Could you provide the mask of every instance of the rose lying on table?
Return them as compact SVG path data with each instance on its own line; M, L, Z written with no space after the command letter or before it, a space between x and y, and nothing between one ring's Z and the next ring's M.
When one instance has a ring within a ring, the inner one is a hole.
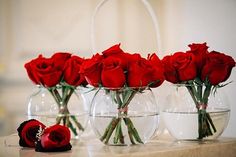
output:
M68 128L64 126L58 124L48 127L36 120L32 119L21 123L17 130L20 138L19 143L20 146L25 147L30 147L35 148L35 151L44 152L55 152L71 150L72 147L70 143L70 132Z

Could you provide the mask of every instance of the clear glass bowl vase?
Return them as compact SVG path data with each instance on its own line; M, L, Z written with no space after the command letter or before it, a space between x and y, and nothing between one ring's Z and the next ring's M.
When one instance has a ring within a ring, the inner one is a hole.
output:
M36 119L40 121L46 125L46 126L50 126L56 124L60 124L66 126L70 129L71 133L71 138L74 139L79 139L80 135L82 134L86 127L88 122L88 116L89 108L84 97L83 92L81 92L82 88L78 89L75 89L71 91L69 89L68 93L72 92L71 93L71 94L67 99L66 103L62 100L63 94L62 88L58 88L56 89L59 99L60 100L56 100L54 94L46 88L39 86L33 93L29 98L28 103L28 109L27 114L29 119Z
M172 85L172 92L168 95L167 99L167 103L162 113L163 118L166 127L170 134L175 138L179 140L191 140L216 139L222 134L228 123L230 115L230 108L225 94L221 89L217 89L217 91L212 90L209 94L206 93L206 88L203 84L201 87L197 86L192 86L184 84L178 85ZM200 100L196 99L195 101L193 98L195 94L199 94L201 98ZM194 92L190 95L189 89L193 89L201 93ZM204 98L204 93L205 93L210 96ZM208 98L206 102L202 100Z
M153 136L158 126L159 116L158 108L153 94L150 88L143 89L140 91L136 89L127 88L119 89L111 89L100 88L96 93L93 99L90 111L90 122L93 129L98 138L104 143L110 145L121 145L142 144L148 142Z

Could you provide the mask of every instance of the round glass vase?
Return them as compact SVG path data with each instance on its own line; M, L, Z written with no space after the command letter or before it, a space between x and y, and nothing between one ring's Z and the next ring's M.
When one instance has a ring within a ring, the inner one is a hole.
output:
M220 88L215 91L212 86L210 89L206 89L207 87L203 85L192 85L180 84L178 85L173 85L172 93L168 95L167 99L167 103L162 113L165 125L170 134L177 140L191 140L216 139L222 134L228 123L230 115L230 108L225 94Z
M81 135L86 127L88 122L89 109L87 106L86 100L81 92L82 88L76 89L67 89L57 88L50 90L46 88L39 86L35 91L29 98L28 103L28 112L27 110L28 119L37 119L43 123L47 126L52 126L50 125L58 124L66 126L70 129L71 133L71 139L78 139Z
M146 143L150 139L152 138L158 126L159 114L156 102L153 94L151 88L147 88L140 90L134 89L128 88L116 89L108 89L104 88L98 89L92 101L90 112L90 122L93 129L98 138L104 143L108 145L121 145L142 144Z

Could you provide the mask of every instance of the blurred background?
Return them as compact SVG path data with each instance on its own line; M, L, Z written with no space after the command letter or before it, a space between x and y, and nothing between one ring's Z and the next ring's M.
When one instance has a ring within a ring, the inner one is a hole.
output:
M41 53L47 56L51 56L54 52L61 51L68 51L81 56L88 57L92 55L90 36L91 17L95 8L101 0L19 0L0 0L0 136L8 135L16 132L16 129L22 120L26 118L27 104L27 100L31 93L34 86L29 79L24 68L24 63L36 57ZM140 0L109 0L101 9L96 16L95 25L95 35L97 48L98 52L103 50L117 43L121 43L121 47L126 51L131 52L141 52L145 57L148 53L155 52L162 58L165 54L170 54L176 51L184 51L188 49L187 45L193 42L207 42L211 50L215 50L229 54L236 59L236 0L230 0L149 0L154 10L160 24L161 50L157 46L157 40L155 36L154 27L147 11ZM226 136L236 137L236 83L234 82L223 88L228 96L228 100L231 107L231 117L228 126L223 135ZM168 83L166 83L159 88L155 89L156 97L160 106L166 105L164 102L169 92ZM234 68L229 81L236 80L236 72Z

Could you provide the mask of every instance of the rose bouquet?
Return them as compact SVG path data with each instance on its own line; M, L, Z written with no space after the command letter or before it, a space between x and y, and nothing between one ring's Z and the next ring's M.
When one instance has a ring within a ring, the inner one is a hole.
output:
M81 67L81 73L84 74L86 81L96 89L98 89L97 93L100 89L104 89L106 94L104 95L109 95L109 98L117 105L116 108L117 115L111 119L103 133L99 139L106 144L108 144L111 137L114 135L113 144L125 144L124 135L124 128L122 128L122 122L126 127L131 144L142 143L144 142L140 137L139 133L131 119L128 115L129 111L129 105L133 100L136 95L141 94L148 88L154 88L160 86L164 80L163 68L161 62L156 54L148 55L147 59L141 57L140 54L135 53L135 54L126 53L120 48L120 44L113 46L99 54L98 53L90 58L84 61Z
M33 83L41 87L45 88L49 91L56 103L58 108L58 113L56 119L56 124L62 124L68 127L73 132L76 137L78 132L84 130L84 128L75 116L70 114L70 112L68 109L68 102L78 86L84 86L87 84L85 79L83 75L79 73L82 62L83 63L84 59L74 55L73 56L69 53L65 53L57 52L51 58L46 58L41 55L27 63L25 65L29 78L31 79ZM50 104L45 104L48 105Z
M217 89L224 86L229 83L221 84L229 78L232 69L235 65L235 62L233 58L223 53L218 52L214 51L209 52L206 43L201 44L193 44L189 45L190 49L186 52L177 52L172 55L168 55L163 58L162 62L165 68L165 72L164 72L166 80L172 83L176 84L180 86L185 85L196 107L198 116L198 139L202 139L206 137L211 136L217 131L212 119L210 115L207 110L209 98L210 95L215 93Z

